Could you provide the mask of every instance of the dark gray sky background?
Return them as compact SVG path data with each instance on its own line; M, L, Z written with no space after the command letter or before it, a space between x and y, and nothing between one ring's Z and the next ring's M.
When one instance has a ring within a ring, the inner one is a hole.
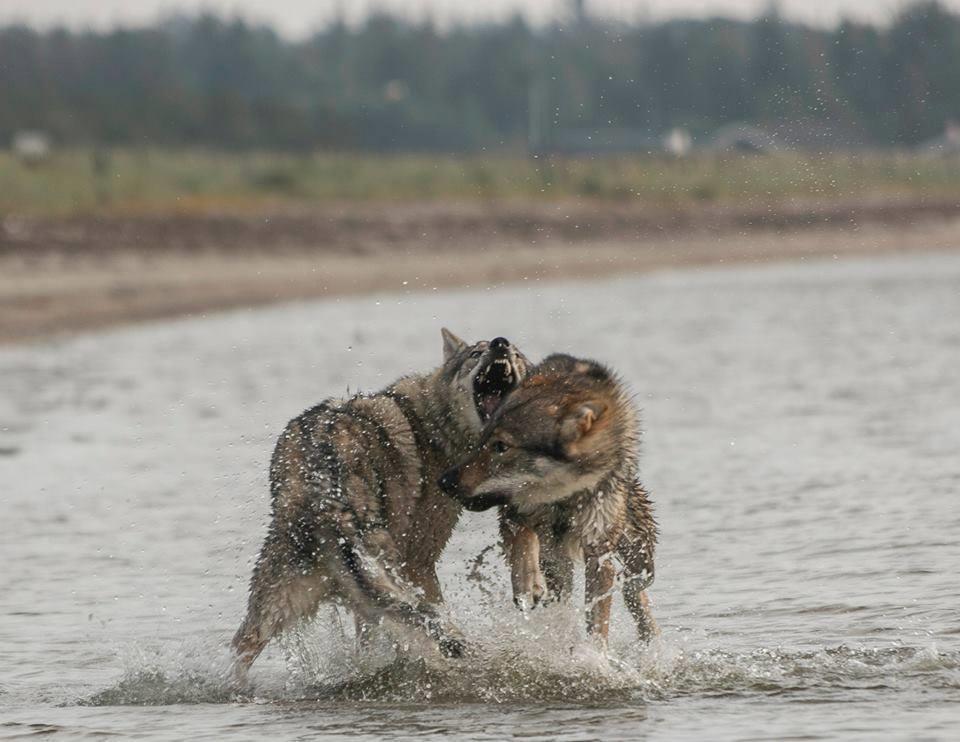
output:
M229 15L238 13L250 18L268 22L289 36L303 35L339 13L352 20L360 19L372 9L383 9L414 18L430 15L440 24L500 17L519 11L535 22L564 16L570 0L384 0L0 0L0 24L18 20L44 27L62 23L75 27L108 27L121 23L128 25L148 23L163 13L178 10L197 12L206 9ZM681 16L722 15L751 18L770 4L768 0L587 0L587 8L596 15L633 20ZM817 24L832 24L842 15L881 22L887 20L906 4L905 0L781 0L779 5L785 16ZM945 4L960 11L960 0L946 0Z

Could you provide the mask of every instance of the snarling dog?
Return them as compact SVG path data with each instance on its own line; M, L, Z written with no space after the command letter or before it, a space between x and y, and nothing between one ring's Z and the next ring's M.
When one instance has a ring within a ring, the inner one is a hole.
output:
M404 377L379 393L321 402L292 420L280 436L269 467L273 518L252 575L247 614L234 638L234 680L242 682L248 668L274 636L315 613L321 602L335 601L351 609L363 625L384 622L398 632L414 631L447 657L463 652L458 631L437 611L443 597L434 567L461 513L461 506L440 492L436 478L475 445L483 425L526 374L527 361L505 337L470 345L443 329L443 365L431 373Z
M638 422L636 410L622 381L600 363L554 354L538 365L488 422L475 450L440 479L441 487L469 510L477 511L499 506L503 545L510 567L515 602L533 605L545 597L569 595L573 583L573 559L584 559L588 630L605 647L607 642L613 590L617 577L621 577L625 601L644 641L657 632L645 591L654 579L654 553L657 531L649 498L638 480Z

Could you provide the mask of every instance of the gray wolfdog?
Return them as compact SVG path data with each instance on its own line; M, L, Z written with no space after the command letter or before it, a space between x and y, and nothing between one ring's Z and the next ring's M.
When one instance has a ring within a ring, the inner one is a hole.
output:
M624 385L609 369L595 362L556 354L537 365L488 422L476 447L459 465L444 473L440 486L469 510L480 511L499 505L503 546L510 566L515 602L534 605L544 596L570 595L574 558L584 558L588 630L605 648L607 641L613 588L619 573L615 561L619 562L625 600L644 641L657 632L645 591L654 578L653 558L657 532L648 495L638 481L638 422L633 403Z
M291 421L278 439L270 467L272 519L251 579L247 615L232 641L235 652L234 679L241 682L249 667L273 636L315 613L321 601L337 601L352 611L360 624L387 621L394 630L411 629L448 657L463 652L457 629L442 619L437 609L443 598L434 567L461 513L460 505L439 492L437 477L475 445L483 424L526 374L527 360L503 337L470 345L443 329L443 365L431 373L404 377L379 393L322 402Z

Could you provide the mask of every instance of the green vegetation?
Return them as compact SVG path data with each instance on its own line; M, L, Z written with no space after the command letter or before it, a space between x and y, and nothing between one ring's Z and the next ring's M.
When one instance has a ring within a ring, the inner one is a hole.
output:
M348 155L121 149L110 151L61 151L39 166L24 166L6 154L0 154L0 213L58 214L95 211L116 212L193 212L274 207L282 203L312 203L366 200L545 200L575 198L613 200L668 207L711 202L726 203L748 199L762 204L797 197L861 198L879 194L911 197L960 195L960 160L895 154L808 156L791 153L764 156L704 155L681 159L653 156L605 158L530 158L499 156Z
M13 25L0 30L0 143L20 129L43 129L60 145L201 146L223 149L429 151L521 150L526 147L529 121L537 121L535 135L548 148L561 131L593 132L617 127L656 136L674 127L686 127L701 141L726 123L747 121L760 124L812 150L855 146L910 146L940 134L949 120L960 119L960 16L934 1L909 5L885 28L845 20L833 29L812 28L786 21L773 10L757 20L703 19L635 25L594 20L535 29L521 20L445 29L374 14L358 27L336 22L301 41L287 41L269 28L210 16L172 18L153 27L105 32L37 31ZM297 174L279 172L266 179L276 185L298 180Z

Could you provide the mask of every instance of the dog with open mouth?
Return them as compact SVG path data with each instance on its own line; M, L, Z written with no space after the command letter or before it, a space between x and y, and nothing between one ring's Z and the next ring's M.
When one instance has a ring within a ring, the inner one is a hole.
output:
M482 427L524 378L529 362L505 337L469 344L443 328L443 364L431 373L406 376L376 394L322 402L290 421L278 440L270 467L272 514L269 530L252 574L247 614L232 642L236 655L233 678L241 683L250 665L274 636L313 614L322 602L336 601L354 612L360 637L368 626L383 623L398 637L413 641L423 639L446 656L459 656L463 649L458 630L441 616L442 594L435 567L461 513L460 505L440 491L437 478L476 444Z
M654 580L654 554L657 532L649 497L638 480L638 417L630 395L622 381L603 364L556 353L543 360L490 416L475 450L442 476L440 486L467 509L477 511L499 506L503 546L510 568L515 602L531 606L547 596L562 597L571 594L574 559L585 561L585 586L589 632L606 648L614 584L620 578L626 603L643 641L657 633L645 590Z

